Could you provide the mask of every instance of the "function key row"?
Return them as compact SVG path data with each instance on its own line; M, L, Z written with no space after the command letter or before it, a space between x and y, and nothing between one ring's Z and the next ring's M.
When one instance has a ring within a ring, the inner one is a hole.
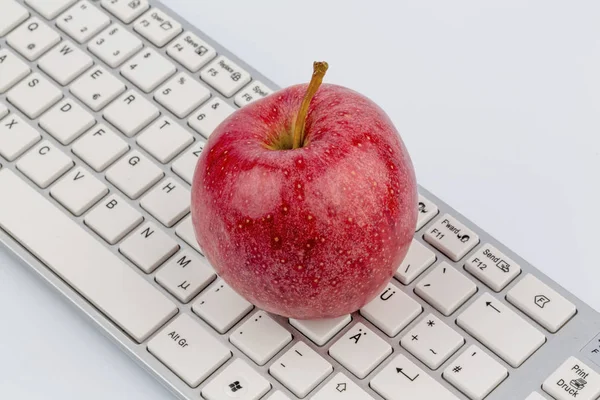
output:
M128 24L132 22L151 7L150 6L147 0L102 0L101 5L112 14L122 21L123 23ZM41 2L45 0L37 0Z
M183 31L181 24L162 11L157 8L152 8L139 18L133 25L133 29L157 47L163 47Z

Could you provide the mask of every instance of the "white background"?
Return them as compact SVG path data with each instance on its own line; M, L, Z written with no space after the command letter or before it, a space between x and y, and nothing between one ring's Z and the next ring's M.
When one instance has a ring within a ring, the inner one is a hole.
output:
M420 183L600 311L598 257L600 233L600 181L600 3L594 0L571 2L548 0L449 1L279 0L166 0L167 4L281 86L304 82L310 77L312 60L328 60L331 68L326 80L353 88L371 97L391 115L411 153ZM0 254L0 399L127 399L164 400L173 398L48 288L18 264Z

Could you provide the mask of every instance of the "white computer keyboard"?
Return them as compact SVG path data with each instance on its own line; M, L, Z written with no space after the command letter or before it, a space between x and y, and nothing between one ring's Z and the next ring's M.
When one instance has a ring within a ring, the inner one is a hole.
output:
M129 354L182 399L241 400L310 398L317 400L481 400L597 399L600 395L600 315L422 188L418 224L411 250L384 291L361 311L332 320L310 321L288 320L254 308L217 276L196 243L189 214L190 186L197 159L213 129L236 109L272 93L276 86L159 2L144 0L0 0L0 238L3 244L80 309Z

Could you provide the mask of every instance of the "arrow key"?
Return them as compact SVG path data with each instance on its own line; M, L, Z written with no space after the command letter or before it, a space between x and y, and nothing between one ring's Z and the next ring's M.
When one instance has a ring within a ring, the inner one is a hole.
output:
M402 355L398 355L384 369L380 371L370 383L371 388L387 400L403 400L407 399L416 400L460 400L438 382Z
M340 372L313 396L310 400L372 400L374 399L344 374Z

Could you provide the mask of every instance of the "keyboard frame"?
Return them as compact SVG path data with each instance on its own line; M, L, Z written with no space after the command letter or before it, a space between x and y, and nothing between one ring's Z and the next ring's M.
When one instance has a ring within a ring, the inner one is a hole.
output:
M301 338L308 345L333 365L335 371L305 398L309 398L328 382L338 372L343 372L375 399L384 399L369 387L369 381L399 353L403 354L460 399L468 399L442 378L442 371L471 344L477 344L509 371L509 376L486 400L524 399L534 391L542 393L541 384L570 356L575 356L598 372L600 367L580 351L600 332L600 314L560 286L424 188L419 187L419 192L439 207L439 214L414 235L416 239L435 252L437 259L433 266L443 260L460 270L478 286L478 292L464 305L449 317L445 317L414 293L414 286L432 267L428 269L410 285L406 286L393 279L394 284L423 306L423 313L395 337L391 339L357 312L352 315L352 322L323 347L317 346L297 330L284 317L272 316L293 334L293 340L265 366L259 367L228 341L230 333L254 314L255 309L226 334L220 335L191 311L193 300L187 304L182 304L154 281L154 273L146 275L118 252L119 243L110 246L84 224L83 217L74 217L49 195L50 188L40 189L14 167L18 159L12 162L1 161L2 167L12 170L118 256L141 276L174 301L182 312L190 314L199 323L231 349L233 357L216 371L214 377L238 357L245 360L258 371L268 377L274 387L265 397L280 389L291 399L297 398L268 373L269 366ZM514 369L474 339L455 323L457 316L485 291L490 293L546 335L548 341L518 369ZM152 335L143 344L138 344L5 232L0 229L0 242L16 258L68 300L88 319L127 354L179 398L184 400L199 399L202 388L210 381L211 376L197 388L191 388L146 350L147 344L160 330ZM551 334L505 300L506 293L527 273L532 273L578 307L578 312L557 334ZM399 345L400 338L430 312L450 326L466 339L464 346L437 370L433 372ZM392 346L394 352L363 380L358 379L326 353L328 348L357 322L362 322ZM493 292L464 269L464 261L484 243L490 243L522 266L522 274L500 293ZM426 228L447 211L479 235L481 242L457 264L423 240L422 235ZM181 23L184 31L191 31L250 73L253 77L276 91L279 87L161 2L149 0L150 6L156 6ZM169 43L162 48L158 48L132 30L134 22L126 25L103 8L98 0L90 1L103 10L111 19L133 32L147 46L151 47L175 64L179 71L184 71L201 81L198 73L193 74L165 53ZM187 119L180 119L153 100L153 93L145 94L138 90L163 113L177 121L198 141L202 137L187 125ZM123 193L104 178L104 172L97 173L71 152L75 166L82 165L108 186L111 192ZM70 94L68 86L62 88L63 94L77 102L93 115L98 123L103 122L110 126L102 117L102 112L94 112ZM29 62L6 44L5 38L1 38L0 48L9 48L36 72L54 81L38 68L37 62ZM188 185L172 171L170 166L183 152L168 164L154 163L165 172L165 177L172 177L182 184ZM118 69L111 68L87 50L87 43L79 44L72 42L91 56L94 61L119 77ZM54 25L56 20L48 21L20 0L15 0L27 8L31 14L39 17L59 33L63 39L69 37ZM147 219L163 226L139 206L139 200L131 200L124 195L124 199ZM72 145L63 146L50 135L38 127L43 138L69 153ZM130 150L137 149L154 161L152 156L135 144L136 137L122 137L130 146ZM34 126L34 122L8 103L5 94L0 97L12 113L16 113ZM190 248L185 242L175 235L176 226L170 229L162 229L175 239L182 248ZM232 97L228 99L217 95L236 108ZM128 89L136 87L121 76ZM207 85L213 95L218 93Z

